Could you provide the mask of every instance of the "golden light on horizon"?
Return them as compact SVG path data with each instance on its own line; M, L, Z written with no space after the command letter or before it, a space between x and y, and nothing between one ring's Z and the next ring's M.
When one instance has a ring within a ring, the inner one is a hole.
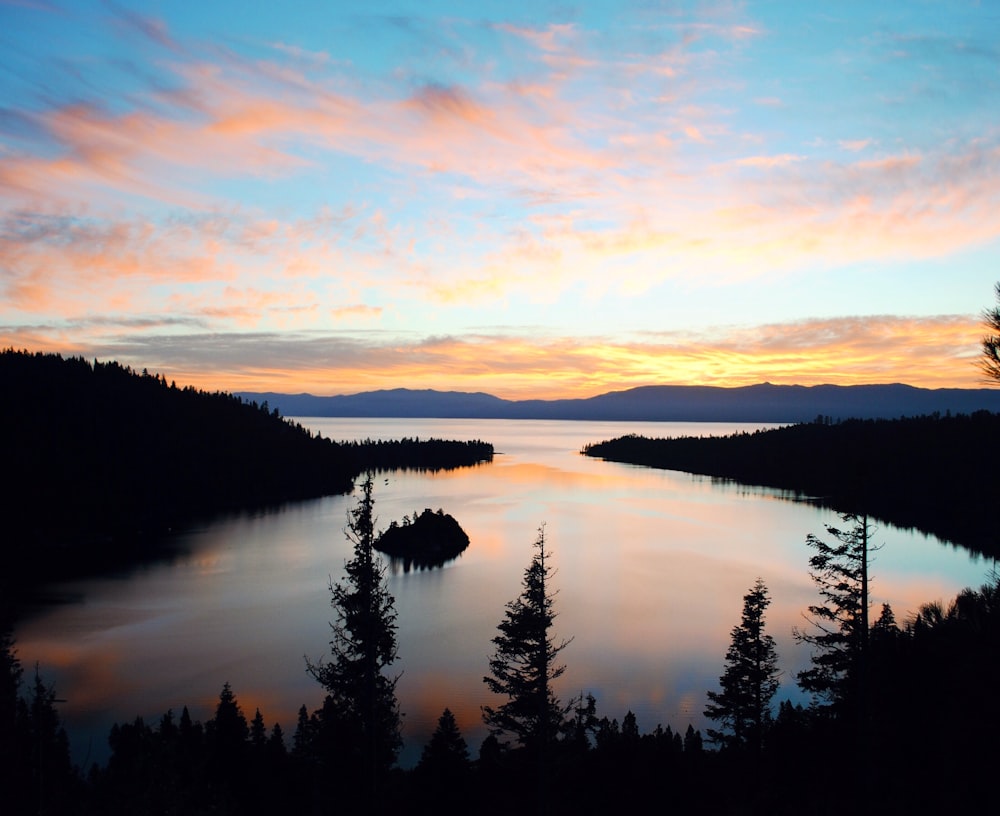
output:
M882 317L808 321L755 327L722 329L710 336L664 333L642 337L627 343L596 339L536 339L520 336L449 337L431 342L350 344L305 338L300 340L204 337L204 350L184 353L190 361L171 361L171 348L122 346L123 355L106 346L99 353L83 344L49 344L45 350L104 361L112 359L165 376L167 381L204 390L303 393L325 396L400 388L489 393L505 399L585 398L612 391L650 385L707 385L731 388L763 383L809 386L824 384L849 385L899 383L926 388L977 388L986 386L977 367L982 330L975 317L951 316L929 319Z

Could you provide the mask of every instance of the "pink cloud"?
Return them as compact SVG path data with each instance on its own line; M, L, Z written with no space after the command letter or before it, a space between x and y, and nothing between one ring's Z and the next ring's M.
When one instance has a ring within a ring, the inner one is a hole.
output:
M563 50L566 46L568 41L572 41L578 35L578 28L573 24L551 24L543 28L534 28L503 23L495 25L497 29L526 40L542 51L550 53Z
M734 163L739 166L762 167L778 167L801 161L806 157L793 154L780 154L782 155L760 156L754 156L737 159Z
M859 152L874 144L873 140L869 138L864 139L852 140L842 140L838 141L838 145L844 150L851 152Z

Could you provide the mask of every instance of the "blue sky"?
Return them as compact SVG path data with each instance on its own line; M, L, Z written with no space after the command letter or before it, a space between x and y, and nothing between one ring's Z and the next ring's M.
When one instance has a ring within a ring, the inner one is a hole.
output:
M0 0L0 341L6 346L116 359L199 387L337 393L401 386L486 391L509 397L583 396L636 384L903 383L978 388L979 311L991 305L1000 252L1000 3L453 3L60 3Z

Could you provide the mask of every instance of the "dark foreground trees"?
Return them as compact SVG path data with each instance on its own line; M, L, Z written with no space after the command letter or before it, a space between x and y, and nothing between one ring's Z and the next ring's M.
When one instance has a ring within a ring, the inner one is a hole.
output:
M710 729L706 732L712 741L726 747L736 749L749 749L758 754L761 748L766 729L771 719L770 703L779 686L776 648L774 638L764 632L765 612L770 603L770 596L763 580L759 577L744 599L741 623L732 629L730 646L727 651L725 669L719 680L720 691L707 691L709 702L704 715L721 724L722 729Z
M15 648L15 641L7 628L0 624L0 804L0 811L13 814L58 813L70 809L80 786L70 762L68 740L56 707L57 698L54 689L46 685L36 665L30 690L25 693L22 687L23 670Z
M346 580L331 585L331 604L335 611L330 645L333 658L328 662L307 663L308 670L327 692L319 717L316 746L327 771L358 786L361 805L372 806L376 801L380 785L396 759L400 745L400 713L395 691L398 676L389 676L384 672L397 658L395 602L387 587L385 565L374 550L375 525L372 477L370 472L362 485L358 504L350 513L346 535L354 547L354 557L345 564Z

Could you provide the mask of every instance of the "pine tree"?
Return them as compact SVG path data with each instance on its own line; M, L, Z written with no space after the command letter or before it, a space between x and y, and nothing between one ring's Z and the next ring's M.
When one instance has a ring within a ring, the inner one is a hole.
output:
M24 752L24 746L20 743L18 731L18 704L23 671L15 646L13 635L5 627L0 629L0 781L6 783L9 772L11 785L20 773L16 763Z
M776 649L774 639L764 632L764 615L770 603L767 587L759 577L745 597L741 623L732 629L730 645L726 655L726 666L719 680L721 691L710 691L706 694L711 702L704 711L705 716L721 723L725 730L708 729L707 734L711 741L732 748L748 748L759 752L765 730L770 720L770 703L779 686Z
M483 678L490 691L506 697L507 701L499 706L483 706L483 719L496 736L511 735L522 746L543 754L548 744L555 740L561 729L569 709L563 707L554 692L551 684L565 672L565 665L556 664L557 656L571 641L564 640L557 645L549 633L555 618L554 595L549 589L548 582L553 572L545 545L544 528L540 528L535 544L536 552L522 579L523 591L517 599L507 604L504 618L498 626L499 634L493 638L495 653L488 663L492 674Z
M297 721L297 725L293 735L292 751L293 755L299 759L304 759L310 756L312 752L315 730L310 719L307 707L303 703L298 712Z
M267 732L265 723L263 717L258 707L250 724L249 731L250 743L256 753L262 751L267 742Z
M694 729L693 725L689 724L685 732L683 740L683 749L685 754L700 754L703 749L703 741L700 730Z
M246 718L230 685L227 681L220 692L214 718L206 723L206 743L208 751L207 773L211 782L224 798L235 794L239 791L243 779L248 752L250 731Z
M450 709L445 708L438 721L438 725L424 749L417 767L418 773L428 778L435 784L447 784L456 783L469 772L471 766L467 744L461 734L454 716Z
M346 580L331 585L331 604L337 616L331 626L333 634L330 644L333 659L329 662L307 663L308 670L328 692L320 716L321 731L320 740L331 761L343 774L361 775L372 803L380 780L395 761L400 745L400 714L394 688L399 676L389 677L382 672L397 659L396 616L393 596L388 592L385 565L374 550L375 526L372 476L370 472L361 486L361 496L356 507L351 510L346 535L354 548L354 557L345 564Z
M592 739L595 739L600 727L600 721L596 714L596 699L592 693L585 694L581 693L569 703L572 716L565 724L566 741L572 746L577 754L583 754L590 750Z
M982 356L980 360L980 367L988 379L1000 383L1000 281L995 286L997 305L991 309L984 310L982 317L989 333L982 341Z
M824 602L810 607L815 632L795 632L797 640L813 645L812 667L797 674L799 685L843 714L851 710L858 715L863 714L867 677L867 657L869 638L869 562L873 529L866 516L846 514L841 518L852 525L848 530L828 525L827 532L836 540L832 545L810 534L806 542L816 550L810 558L811 576L818 587Z
M29 757L27 763L30 773L30 786L22 790L35 798L32 812L44 813L59 812L66 808L73 794L72 787L76 780L70 760L68 738L55 705L58 701L54 688L45 684L36 663L30 698L18 700L18 722L15 726L15 734L19 732L26 737L25 747L29 747ZM27 780L22 778L19 783L22 787Z
M245 716L229 683L225 682L220 694L213 720L209 721L209 733L218 751L228 751L235 752L241 750L245 746L250 734L249 728Z

